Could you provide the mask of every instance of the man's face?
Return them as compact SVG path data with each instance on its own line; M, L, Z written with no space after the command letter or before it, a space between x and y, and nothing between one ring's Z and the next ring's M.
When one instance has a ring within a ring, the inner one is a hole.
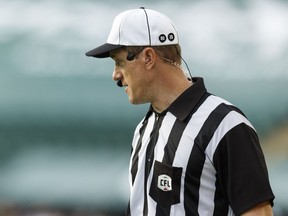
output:
M113 80L118 81L116 80L121 80L126 93L127 93L129 100L132 104L140 104L144 103L151 102L149 92L149 77L146 72L145 67L145 58L142 52L137 55L131 62L126 59L128 54L126 50L121 49L115 51L111 53L111 57L115 62L114 70L112 76Z

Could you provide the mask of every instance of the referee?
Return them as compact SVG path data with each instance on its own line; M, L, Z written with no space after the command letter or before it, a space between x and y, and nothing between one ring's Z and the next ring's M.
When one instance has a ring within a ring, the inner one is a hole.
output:
M273 215L272 210L274 196L270 186L266 164L255 129L240 110L227 101L210 93L206 89L202 78L187 76L181 67L181 51L177 32L172 22L165 15L150 9L141 8L122 12L115 18L106 43L86 53L86 55L98 58L110 57L116 62L112 77L120 87L124 87L129 99L132 104L151 103L150 108L146 115L136 128L132 144L129 178L131 193L126 215L139 216L197 216L225 216L240 215L267 216Z

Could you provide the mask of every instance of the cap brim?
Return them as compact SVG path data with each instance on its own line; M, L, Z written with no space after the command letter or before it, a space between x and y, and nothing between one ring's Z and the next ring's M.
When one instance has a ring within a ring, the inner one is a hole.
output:
M103 45L91 50L86 53L86 56L89 56L97 58L105 58L110 57L110 52L120 48L124 46L122 45L117 45L111 44L105 43L107 44L103 44Z

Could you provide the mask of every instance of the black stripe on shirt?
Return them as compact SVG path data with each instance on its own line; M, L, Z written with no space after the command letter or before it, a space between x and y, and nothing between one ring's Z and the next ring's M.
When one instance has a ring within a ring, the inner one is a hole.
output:
M143 212L143 216L147 216L148 215L147 196L147 182L151 169L154 159L154 151L159 135L159 130L161 126L166 113L159 114L155 113L155 120L154 124L153 129L150 134L150 140L147 146L146 151L145 169L144 178L145 176L144 183L144 201Z
M172 165L174 160L175 154L179 144L181 138L184 130L186 128L187 124L177 119L176 120L170 134L166 145L164 150L164 154L162 162L163 163L170 165Z
M220 104L213 110L205 121L198 134L195 139L195 145L194 145L188 161L185 179L184 188L184 207L187 215L198 215L199 196L200 180L206 156L204 151L209 143L220 123L231 110L227 105Z
M162 162L163 163L172 166L175 156L176 151L177 149L184 130L186 129L187 123L185 123L178 119L176 119L170 134L166 145L164 151L164 156ZM164 206L157 203L156 210L156 216L169 216L170 214L171 206Z
M139 150L140 151L142 144L142 140L143 136L145 133L146 128L148 123L149 122L145 119L142 126L139 130L140 137L139 138L136 147L135 152L132 159L132 166L130 171L131 173L132 181L132 185L134 184L135 178L137 174L138 170ZM130 205L130 199L127 207L125 215L128 216L132 215L131 214ZM132 151L133 153L133 148Z
M140 136L138 140L137 146L136 147L135 152L132 159L131 175L132 177L132 185L134 184L135 178L138 171L138 167L139 153L140 150L142 145L142 139L146 129L146 127L148 123L148 121L144 121L142 126L139 131Z

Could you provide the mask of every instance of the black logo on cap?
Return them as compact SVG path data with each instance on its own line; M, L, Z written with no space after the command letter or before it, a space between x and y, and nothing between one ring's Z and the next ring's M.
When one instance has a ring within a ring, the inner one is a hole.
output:
M165 42L167 38L165 34L161 34L159 37L159 41L162 43L164 43ZM175 37L176 36L172 33L169 33L168 36L168 40L172 42L173 40L174 42Z
M166 40L166 36L163 34L162 33L159 37L159 41L162 43L164 43Z
M175 38L175 37L173 33L169 33L171 34L168 34L168 40L172 42Z

